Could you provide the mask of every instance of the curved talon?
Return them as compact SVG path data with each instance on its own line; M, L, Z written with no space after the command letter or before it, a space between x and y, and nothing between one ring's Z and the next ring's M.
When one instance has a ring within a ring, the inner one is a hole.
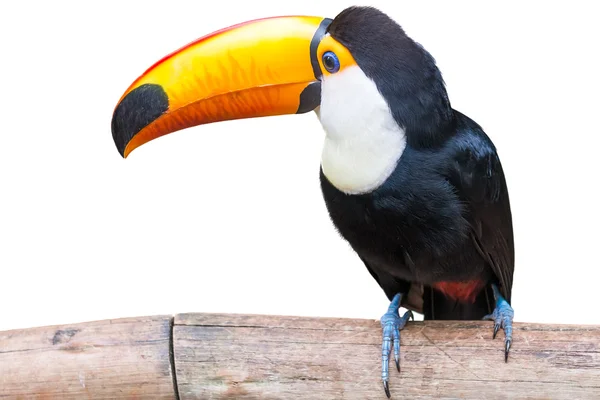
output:
M512 341L509 338L507 341L506 339L505 350L505 362L507 362L510 348L511 346Z
M392 332L393 335L394 355L395 362L398 372L400 372L399 360L400 350L400 331L401 327L394 325L394 328Z
M496 322L494 326L493 335L493 339L495 339L497 335L497 333L500 327L500 323Z
M495 339L500 328L504 329L505 337L505 362L507 362L510 349L512 342L512 327L514 315L514 311L510 305L502 296L496 285L492 285L492 287L496 301L496 306L492 314L487 315L482 319L487 320L493 320L494 322L493 339Z
M387 381L384 381L383 384L386 396L388 397L386 398L391 398L391 395L389 389L389 385Z

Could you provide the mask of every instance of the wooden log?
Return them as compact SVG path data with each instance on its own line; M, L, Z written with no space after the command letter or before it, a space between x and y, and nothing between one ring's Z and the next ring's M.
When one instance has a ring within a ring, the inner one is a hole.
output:
M217 314L181 314L174 317L164 316L113 320L71 325L0 332L0 398L15 399L238 399L386 399L380 380L381 329L378 320L368 320ZM450 322L410 322L402 333L401 374L390 365L392 399L450 398L455 399L600 399L600 326L580 326L515 323L514 342L508 364L503 361L503 334L492 340L492 322L476 321Z
M368 320L229 315L183 314L175 317L174 336L174 351L180 399L386 399L381 383L381 328L378 321ZM508 363L504 362L502 330L492 341L493 323L484 321L450 322L429 321L425 322L409 322L401 334L401 374L391 365L390 389L393 399L422 399L437 398L472 399L600 399L600 326L568 326L515 323L513 336L514 341Z
M172 324L172 316L156 316L154 317L117 319L61 326L56 326L0 332L0 398L5 399L169 399L174 399L173 373L169 355Z

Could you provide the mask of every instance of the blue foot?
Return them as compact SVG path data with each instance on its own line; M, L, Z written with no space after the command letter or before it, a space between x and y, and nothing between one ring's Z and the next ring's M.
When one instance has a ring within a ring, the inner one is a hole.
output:
M498 288L495 284L491 284L496 302L496 306L492 314L487 315L482 319L486 320L490 320L494 321L493 340L495 338L499 329L502 328L505 334L505 362L507 362L509 352L512 342L512 338L514 310L508 303L500 293Z
M383 330L382 357L382 377L384 389L387 397L391 397L389 389L389 358L391 351L393 341L395 363L399 373L400 371L399 357L400 355L400 332L405 326L409 318L414 318L412 311L408 311L400 318L399 311L402 294L397 293L390 304L387 312L381 318L381 323Z

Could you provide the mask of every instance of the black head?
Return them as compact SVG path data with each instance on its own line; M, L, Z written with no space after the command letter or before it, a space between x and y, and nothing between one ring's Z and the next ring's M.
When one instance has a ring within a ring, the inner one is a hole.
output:
M354 6L346 9L336 16L328 28L328 33L349 50L358 65L369 78L373 80L388 103L395 119L405 130L409 144L421 147L437 146L446 138L449 125L452 121L452 111L441 73L437 67L434 58L419 44L407 36L402 27L387 15L376 8Z

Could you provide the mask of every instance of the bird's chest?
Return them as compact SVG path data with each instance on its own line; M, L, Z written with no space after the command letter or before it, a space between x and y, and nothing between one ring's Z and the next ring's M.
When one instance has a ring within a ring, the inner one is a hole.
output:
M400 165L385 184L373 192L359 195L353 195L341 192L321 173L321 187L326 206L331 219L337 230L360 256L400 277L408 279L418 275L426 279L430 271L436 268L445 257L463 246L467 238L468 227L461 204L450 189L445 187L444 183L432 180L428 183L427 178L416 173L411 175L415 180L394 176L408 172Z

